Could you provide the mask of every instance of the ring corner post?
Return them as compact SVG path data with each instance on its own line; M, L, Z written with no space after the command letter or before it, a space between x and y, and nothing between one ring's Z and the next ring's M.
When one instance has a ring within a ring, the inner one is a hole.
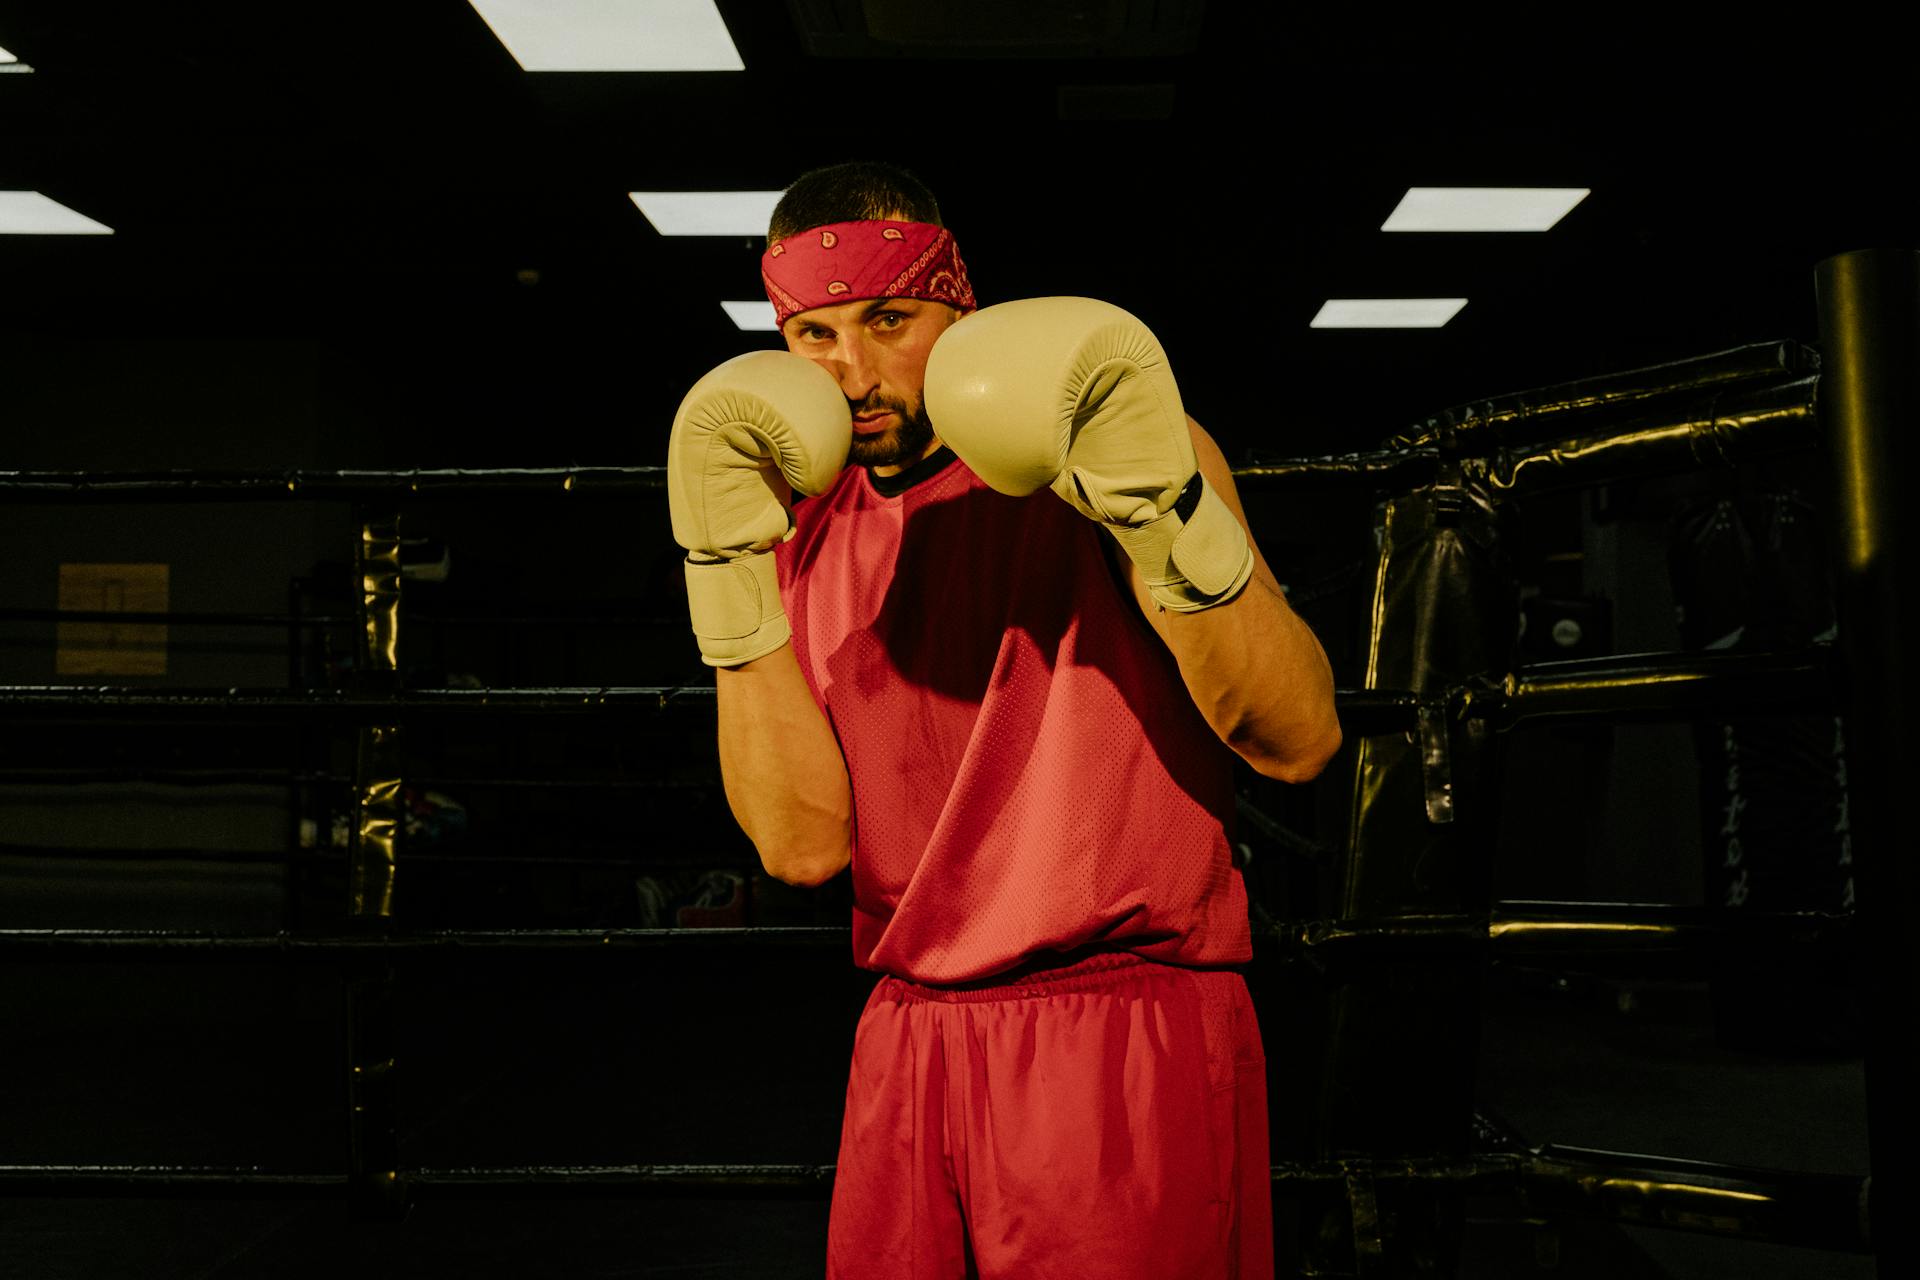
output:
M1834 517L1833 559L1840 617L1838 633L1850 776L1849 831L1866 1021L1866 1077L1872 1198L1884 1223L1897 1223L1912 1199L1917 1181L1909 1163L1917 1132L1907 1098L1916 1066L1912 1020L1917 992L1904 909L1920 895L1920 870L1909 856L1912 840L1898 796L1920 768L1913 727L1919 707L1910 655L1917 611L1914 483L1920 431L1920 249L1872 249L1839 254L1816 265L1815 286L1822 356L1818 403L1827 452ZM1881 1276L1910 1275L1920 1266L1920 1245L1895 1229L1871 1235Z

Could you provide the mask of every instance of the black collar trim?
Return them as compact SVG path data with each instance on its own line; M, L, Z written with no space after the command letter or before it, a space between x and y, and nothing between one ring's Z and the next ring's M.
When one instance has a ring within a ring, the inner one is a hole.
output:
M931 478L957 459L951 449L943 445L935 452L896 475L884 477L877 475L869 468L868 475L869 481L877 493L886 498L897 497L916 485Z

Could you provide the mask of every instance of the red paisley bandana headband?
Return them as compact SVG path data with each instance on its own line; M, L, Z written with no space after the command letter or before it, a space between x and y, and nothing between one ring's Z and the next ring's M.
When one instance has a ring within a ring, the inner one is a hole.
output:
M770 245L762 258L763 283L781 326L794 314L822 306L873 298L905 297L945 302L965 312L975 309L974 294L951 232L929 224L899 221L856 221L830 224L794 234Z

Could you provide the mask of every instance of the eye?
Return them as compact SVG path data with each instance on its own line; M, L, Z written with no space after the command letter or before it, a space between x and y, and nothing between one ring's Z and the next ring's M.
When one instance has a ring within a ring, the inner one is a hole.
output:
M875 326L884 329L894 329L899 327L907 318L903 313L888 311L877 314L873 321Z

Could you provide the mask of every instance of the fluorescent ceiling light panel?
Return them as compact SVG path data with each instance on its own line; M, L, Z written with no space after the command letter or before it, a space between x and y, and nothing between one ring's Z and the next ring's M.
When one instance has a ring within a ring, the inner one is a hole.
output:
M0 64L13 63L18 61L17 57L5 49L0 47Z
M1591 192L1588 188L1416 187L1410 188L1380 229L1386 232L1547 232Z
M630 192L629 196L658 233L664 236L764 236L773 210L782 193L778 191L682 191L678 192Z
M746 331L760 331L775 332L779 330L773 305L764 299L743 301L723 301L720 305L739 330Z
M470 0L471 4L524 70L531 72L646 72L741 71L744 65L713 0Z
M0 191L0 234L61 235L84 234L113 234L112 229L65 206L37 192L27 191Z
M1422 298L1414 299L1327 299L1309 327L1320 329L1429 328L1444 327L1466 304L1466 298Z

